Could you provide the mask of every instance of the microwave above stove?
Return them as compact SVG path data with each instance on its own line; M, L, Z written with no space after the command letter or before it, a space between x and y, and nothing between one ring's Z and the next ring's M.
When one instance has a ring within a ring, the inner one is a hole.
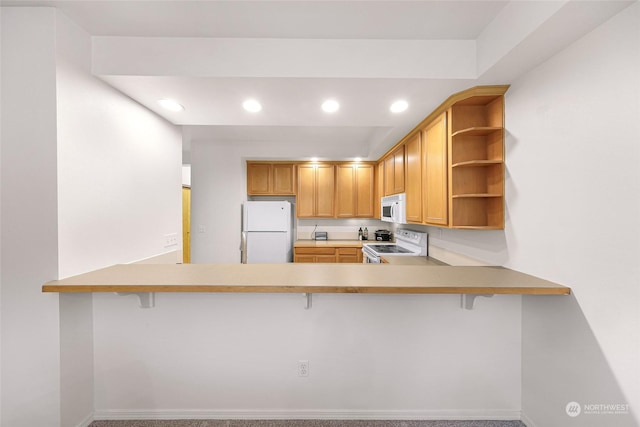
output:
M387 222L391 222L399 224L406 224L406 197L405 193L402 193L393 195L382 197L381 202L381 220Z

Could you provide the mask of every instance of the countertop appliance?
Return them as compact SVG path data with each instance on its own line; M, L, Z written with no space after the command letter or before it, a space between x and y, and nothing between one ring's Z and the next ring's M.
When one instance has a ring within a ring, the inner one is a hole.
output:
M392 235L390 231L388 230L376 230L375 233L375 240L378 241L390 241Z
M406 193L394 194L396 195L386 196L381 198L381 220L387 222L391 222L399 224L406 224Z
M319 232L314 232L314 240L320 240L324 241L328 240L328 233L326 232L317 231Z
M396 243L385 244L377 243L369 243L363 244L363 263L381 263L380 257L395 256L428 256L428 235L427 233L404 229L397 229L395 235Z
M243 204L241 258L241 263L281 263L292 262L293 255L292 224L292 204L286 201L248 201Z

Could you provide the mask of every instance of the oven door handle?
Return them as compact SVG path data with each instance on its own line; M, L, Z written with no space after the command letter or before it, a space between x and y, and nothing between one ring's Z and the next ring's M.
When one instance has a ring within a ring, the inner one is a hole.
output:
M369 251L365 250L363 246L362 253L363 251L363 263L378 263L380 262L379 258L375 255L369 253Z

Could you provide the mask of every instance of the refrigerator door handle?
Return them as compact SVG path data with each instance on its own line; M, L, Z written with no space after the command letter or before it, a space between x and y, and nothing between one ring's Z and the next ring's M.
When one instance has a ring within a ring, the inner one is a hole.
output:
M247 264L247 232L243 231L241 234L241 244L240 248L241 254L241 263L243 264Z

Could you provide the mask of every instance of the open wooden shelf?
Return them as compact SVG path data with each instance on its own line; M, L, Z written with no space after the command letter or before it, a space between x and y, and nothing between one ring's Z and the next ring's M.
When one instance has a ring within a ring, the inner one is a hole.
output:
M456 163L451 165L452 168L465 167L478 167L495 165L499 165L503 163L501 160L471 160L469 161L462 162Z
M452 198L456 199L457 198L487 198L498 197L502 197L502 194L481 193L476 193L474 194L456 194L452 195Z
M501 131L504 129L502 127L488 126L480 126L476 127L472 127L464 129L454 132L451 136L453 137L465 135L474 136L484 136L494 132Z
M504 100L503 93L493 95L473 96L455 103L449 110L449 176L450 196L449 226L453 228L478 229L504 229Z

